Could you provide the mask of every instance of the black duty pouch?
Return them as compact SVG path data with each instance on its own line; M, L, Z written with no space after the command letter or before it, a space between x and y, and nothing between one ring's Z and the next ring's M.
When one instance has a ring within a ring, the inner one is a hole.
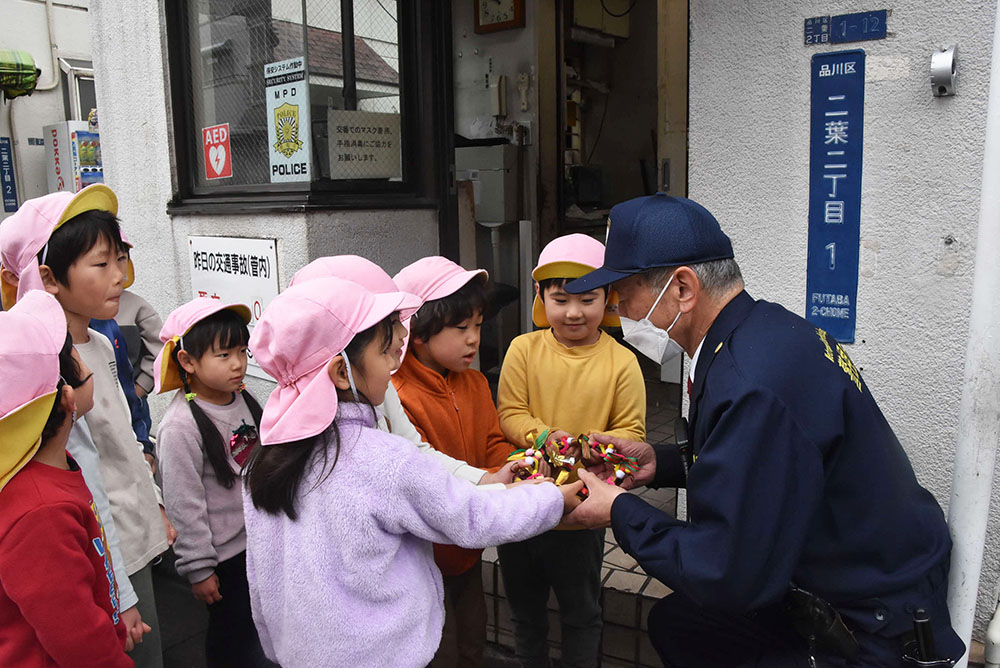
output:
M829 602L811 593L793 585L785 599L785 610L796 632L809 642L810 654L817 650L852 660L858 655L859 645L854 635L844 623L840 615Z

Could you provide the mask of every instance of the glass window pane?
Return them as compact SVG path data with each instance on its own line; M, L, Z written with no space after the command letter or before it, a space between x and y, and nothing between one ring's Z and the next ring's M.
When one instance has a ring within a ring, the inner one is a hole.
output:
M396 0L354 0L353 26L355 102L346 94L343 45L343 28L340 12L341 0L310 0L308 4L310 91L312 102L313 132L319 178L338 180L369 179L398 181L402 179L401 143L401 73L400 69L398 8Z
M268 64L303 56L301 0L197 0L191 4L188 32L191 47L187 60L190 73L193 126L188 137L196 186L223 185L256 185L271 183L269 123L273 123L265 98L264 67Z

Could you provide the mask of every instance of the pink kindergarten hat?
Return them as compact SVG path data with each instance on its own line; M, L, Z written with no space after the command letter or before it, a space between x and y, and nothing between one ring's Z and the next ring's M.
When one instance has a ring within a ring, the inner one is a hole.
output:
M67 324L63 309L54 297L40 289L28 293L8 311L0 313L0 376L4 379L3 390L0 394L0 490L34 455L38 449L42 432L57 397L56 392L60 375L59 354L66 342Z
M603 266L604 261L605 247L601 242L585 234L575 233L556 238L547 244L540 253L537 265L532 272L532 278L537 282L551 278L576 279ZM606 312L601 325L615 327L620 326L620 319L617 313L617 296L610 289ZM544 304L537 293L533 303L532 316L534 324L540 327L551 326L546 317Z
M354 255L340 255L317 258L299 270L291 279L290 286L307 281L324 278L338 278L351 281L376 294L394 293L399 291L392 279L381 267L366 258Z
M117 216L118 204L114 191L102 184L93 184L76 193L61 191L33 199L24 203L19 210L0 224L0 265L15 274L19 280L17 290L3 282L0 286L0 295L4 309L10 309L14 303L30 290L44 288L39 271L38 255L45 246L53 233L64 223L83 212L93 210L103 210Z
M337 389L327 371L327 363L342 352L357 334L375 325L396 311L407 317L419 307L419 300L412 295L400 292L375 294L356 283L336 278L321 278L292 286L277 296L265 309L251 336L250 345L254 358L277 382L264 407L260 429L262 446L292 442L320 434L331 424L337 412Z
M205 297L198 297L177 308L169 314L161 330L159 336L164 345L154 361L154 392L158 394L183 387L179 368L173 358L173 351L178 348L183 350L183 337L200 321L222 310L232 310L242 317L245 323L249 323L251 319L251 311L246 305L235 303L226 303L216 299Z
M453 294L478 275L489 276L484 269L467 270L450 260L440 256L430 256L421 259L403 268L393 277L393 281L399 290L418 296L424 302L439 299Z

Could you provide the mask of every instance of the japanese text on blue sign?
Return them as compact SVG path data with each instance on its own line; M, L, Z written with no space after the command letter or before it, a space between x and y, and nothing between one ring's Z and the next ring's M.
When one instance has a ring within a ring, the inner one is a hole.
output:
M11 213L18 211L18 202L16 184L14 172L12 146L10 138L6 137L0 137L0 190L2 190L3 206L4 212Z
M860 236L865 52L860 50L813 55L812 61L809 214L806 317L811 322L824 329L841 342L852 343L855 335Z

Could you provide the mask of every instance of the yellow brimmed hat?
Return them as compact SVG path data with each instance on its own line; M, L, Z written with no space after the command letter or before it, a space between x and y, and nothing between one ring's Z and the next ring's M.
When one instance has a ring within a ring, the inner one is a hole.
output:
M24 203L19 210L0 224L0 267L7 269L18 277L19 282L16 288L0 281L0 296L4 309L8 310L25 294L31 290L44 289L39 270L38 254L43 250L52 234L63 224L79 214L92 210L106 211L117 217L118 205L117 197L111 189L102 184L93 184L76 193L61 191L30 200Z
M226 303L219 300L206 297L199 297L175 309L167 318L159 336L164 345L154 362L154 393L162 393L183 387L179 368L172 355L175 349L184 349L183 338L198 322L222 310L231 310L237 313L248 325L251 319L251 311L246 305L234 303Z
M603 264L605 247L601 242L587 235L576 233L553 239L540 253L538 263L531 275L536 284L543 280L555 278L576 279L589 273ZM620 320L617 311L618 295L609 289L606 312L600 325L610 327L620 327ZM539 294L535 295L532 310L533 323L541 328L550 326L545 313L545 308Z
M59 354L66 341L67 325L63 309L52 295L40 290L35 290L26 294L11 310L0 313L0 375L3 379L3 390L0 394L0 490L30 461L40 446L42 432L56 400L59 377Z

